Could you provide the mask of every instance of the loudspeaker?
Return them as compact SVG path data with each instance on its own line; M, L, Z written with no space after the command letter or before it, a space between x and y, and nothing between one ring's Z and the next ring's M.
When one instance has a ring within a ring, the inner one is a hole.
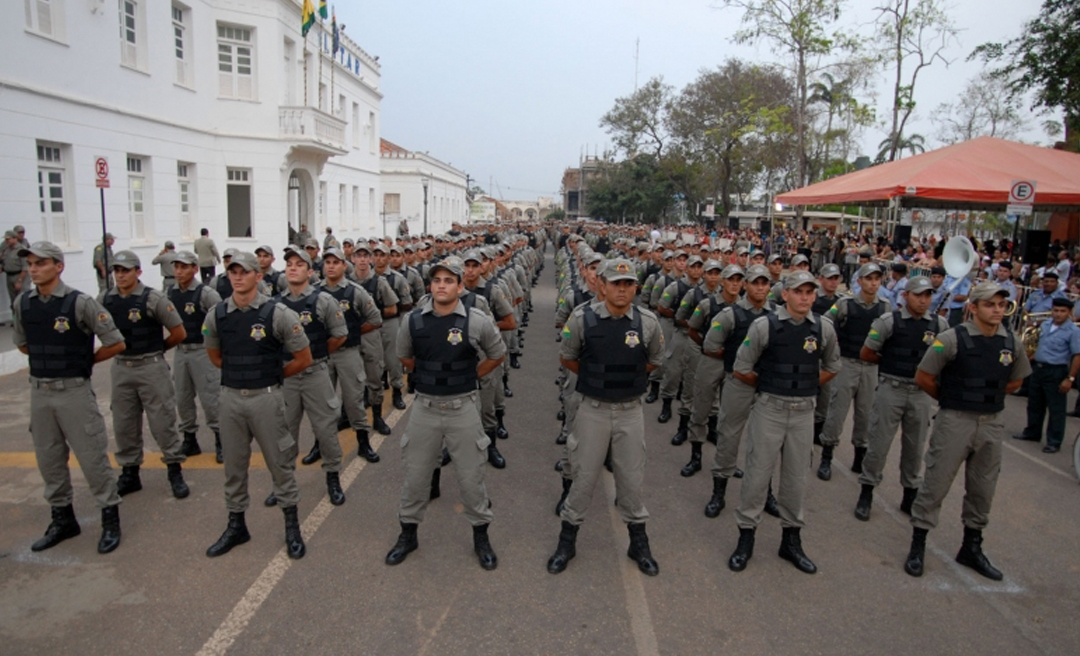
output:
M763 237L767 237L771 235L771 221L766 219L759 222L760 232Z
M1019 234L1014 254L1019 253L1024 263L1031 265L1044 265L1048 259L1051 234L1050 230L1021 230Z
M899 252L908 247L911 241L912 226L908 225L897 225L894 230L893 239L893 250Z
M728 217L728 226L729 230L738 230L740 227L740 222L738 217Z

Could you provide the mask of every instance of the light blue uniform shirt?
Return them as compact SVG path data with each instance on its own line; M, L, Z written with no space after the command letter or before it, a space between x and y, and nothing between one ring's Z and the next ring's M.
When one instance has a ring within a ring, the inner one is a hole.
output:
M1039 344L1034 358L1036 362L1053 365L1068 365L1074 355L1080 354L1080 327L1070 321L1065 322L1051 331L1053 324L1052 319L1048 319L1041 325Z
M1066 295L1060 287L1050 295L1046 295L1042 289L1035 290L1030 294L1024 307L1027 312L1047 312L1051 311L1053 298L1066 298Z
M965 276L953 291L947 306L950 310L963 308L968 300L958 301L954 299L958 296L962 296L966 297L970 294L972 283L970 279ZM949 288L956 279L950 276L946 276L944 284L945 289Z

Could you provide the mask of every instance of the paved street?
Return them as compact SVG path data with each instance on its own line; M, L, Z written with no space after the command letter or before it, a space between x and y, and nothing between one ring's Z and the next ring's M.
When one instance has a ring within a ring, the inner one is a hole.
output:
M1007 578L995 584L952 562L961 541L961 483L955 484L942 510L942 526L930 534L926 575L914 580L901 570L912 530L899 510L898 451L895 447L868 524L851 516L859 488L850 465L851 444L840 446L832 482L809 481L804 547L821 571L808 577L777 557L779 520L765 516L749 568L736 575L725 566L738 535L733 516L740 482L729 486L727 508L713 521L701 514L711 488L707 470L687 480L678 474L691 449L669 445L676 423L656 424L659 404L645 406L650 459L645 484L648 530L661 575L646 578L626 556L627 532L615 513L612 478L606 472L578 541L577 556L562 575L550 576L544 566L557 541L559 522L553 512L560 488L555 463L557 346L551 321L555 299L550 255L534 303L522 368L512 373L507 425L511 437L499 445L509 465L486 476L496 515L489 534L500 561L496 572L478 567L451 468L444 473L442 498L433 502L419 531L420 548L397 568L382 562L397 535L396 506L402 478L398 444L409 414L393 414L394 435L372 439L383 460L374 465L355 458L355 438L344 432L346 505L330 506L320 468L298 465L307 556L295 562L284 557L282 512L260 503L271 486L265 467L253 472L248 520L252 541L213 561L203 554L226 526L221 470L210 453L191 459L184 469L193 494L180 502L169 495L164 466L149 453L142 491L125 498L120 511L124 539L116 553L98 556L99 514L77 470L76 509L84 534L40 554L29 551L50 520L27 429L29 396L25 371L0 380L0 654L86 653L118 655L156 653L587 654L1077 654L1080 644L1080 486L1071 470L1071 448L1080 420L1069 418L1065 451L1047 457L1038 445L1006 440L1004 464L984 548ZM108 365L98 365L93 383L110 428ZM1025 398L1008 398L1009 433L1023 428ZM306 453L313 439L305 422L299 453ZM200 443L212 447L213 435L203 428Z

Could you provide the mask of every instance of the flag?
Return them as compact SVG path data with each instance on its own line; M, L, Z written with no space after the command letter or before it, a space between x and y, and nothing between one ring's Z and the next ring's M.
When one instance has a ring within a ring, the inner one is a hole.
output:
M328 8L326 0L320 0L319 5L319 13L322 19L325 20L329 17L328 14Z
M336 22L336 11L332 13L332 33L333 37L332 52L332 56L336 56L336 55L340 48L340 35L338 26Z
M314 8L312 0L303 0L302 13L302 19L301 32L303 37L305 37L314 23Z

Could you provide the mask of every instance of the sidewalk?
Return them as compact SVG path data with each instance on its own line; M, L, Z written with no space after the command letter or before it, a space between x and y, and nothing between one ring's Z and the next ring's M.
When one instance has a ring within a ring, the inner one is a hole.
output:
M13 342L14 334L14 329L9 321L0 326L0 376L11 374L28 367L27 357L16 349Z

